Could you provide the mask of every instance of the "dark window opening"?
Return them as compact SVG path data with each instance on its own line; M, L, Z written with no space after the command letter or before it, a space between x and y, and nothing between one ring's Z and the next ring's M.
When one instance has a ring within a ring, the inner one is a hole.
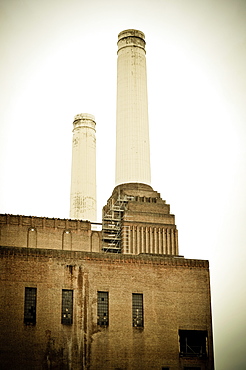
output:
M98 291L97 294L97 318L98 316L97 324L101 326L108 326L109 322L108 315L108 292L104 292Z
M167 367L162 367L162 370L169 370L171 368Z
M25 290L24 313L24 323L27 325L35 325L36 323L36 304L37 288L34 288L26 287Z
M66 289L62 290L62 312L61 323L65 325L71 325L73 322L73 290L64 290Z
M144 326L143 315L143 294L139 294L133 293L132 296L132 311L133 327L142 327Z
M191 330L179 330L180 348L180 356L199 357L206 357L207 355L207 331Z
M184 367L184 370L201 370L201 367Z

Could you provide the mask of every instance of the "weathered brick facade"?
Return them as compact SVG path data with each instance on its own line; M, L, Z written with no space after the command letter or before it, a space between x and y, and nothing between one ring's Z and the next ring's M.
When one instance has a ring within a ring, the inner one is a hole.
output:
M135 255L98 253L100 232L91 232L89 222L46 219L1 215L1 261L0 272L1 318L0 359L2 369L160 369L164 366L173 370L194 366L201 369L213 369L213 354L208 261L190 260L175 256L143 254ZM179 346L179 330L197 330L207 332L207 343L206 356L181 356ZM24 324L24 296L26 287L37 288L36 324ZM97 326L97 291L108 291L109 303L109 318L108 327ZM62 289L73 290L73 325L61 324L61 311ZM141 293L143 297L144 325L141 329L132 326L132 293ZM70 230L72 238L78 238L82 252L72 242L73 250L61 250L63 230ZM27 246L27 234L31 227L37 232L37 248Z

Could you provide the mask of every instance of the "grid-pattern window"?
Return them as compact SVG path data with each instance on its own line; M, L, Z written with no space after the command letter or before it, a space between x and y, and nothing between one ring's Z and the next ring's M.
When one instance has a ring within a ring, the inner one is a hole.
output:
M71 325L73 322L73 290L64 290L66 289L62 290L62 312L61 323L67 325Z
M97 291L97 318L98 316L97 324L101 326L107 326L109 325L108 312L108 292Z
M144 326L143 313L143 294L132 293L132 311L133 327L142 327Z
M25 291L24 310L24 323L27 325L35 325L36 323L36 302L37 292L37 288L25 287Z

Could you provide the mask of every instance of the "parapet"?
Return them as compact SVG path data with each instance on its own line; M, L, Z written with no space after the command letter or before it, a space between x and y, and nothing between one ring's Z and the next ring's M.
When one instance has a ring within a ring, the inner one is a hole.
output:
M53 218L52 218L16 215L0 214L0 246L9 247L36 248L66 250L83 251L89 251L99 252L101 249L101 232L92 229L92 223L88 221Z

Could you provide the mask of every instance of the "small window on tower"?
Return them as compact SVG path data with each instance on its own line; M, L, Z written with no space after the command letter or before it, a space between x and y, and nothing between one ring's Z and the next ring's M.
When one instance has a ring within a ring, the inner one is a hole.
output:
M64 290L66 289L62 290L62 312L61 323L65 325L71 325L73 322L73 290Z
M26 287L25 290L24 312L24 323L27 325L35 325L36 323L36 304L37 288Z
M185 357L206 357L207 355L207 335L208 337L207 331L193 330L179 330L180 352L180 356Z
M109 325L108 312L108 292L106 292L98 291L97 294L97 323L99 326L103 326L105 327Z
M144 324L143 317L143 294L132 293L132 311L133 327L136 327L143 328Z

